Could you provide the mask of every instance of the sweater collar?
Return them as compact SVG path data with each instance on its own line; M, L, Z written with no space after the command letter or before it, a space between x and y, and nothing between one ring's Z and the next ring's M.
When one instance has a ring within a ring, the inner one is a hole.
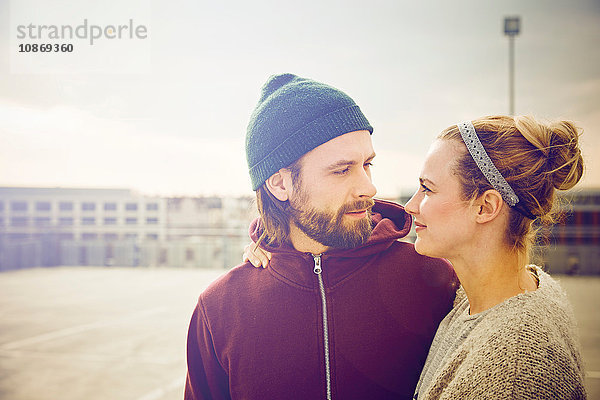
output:
M410 230L412 219L401 205L392 202L380 200L375 200L375 204L372 210L372 219L374 226L371 236L365 244L351 249L330 250L321 256L324 282L328 286L334 286L355 271L363 267L367 260L375 256L391 246L393 242L406 236ZM261 243L260 247L272 253L272 258L268 270L277 277L291 284L299 285L303 287L313 288L316 281L313 270L314 264L314 257L309 253L303 253L296 250L289 244L284 244L276 247L266 245ZM259 218L250 225L250 235L253 241L257 241L263 229Z

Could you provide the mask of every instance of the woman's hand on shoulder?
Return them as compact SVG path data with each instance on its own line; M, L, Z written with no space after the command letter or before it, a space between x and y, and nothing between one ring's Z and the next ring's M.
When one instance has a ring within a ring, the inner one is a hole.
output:
M259 268L266 268L268 265L272 256L272 254L260 248L256 243L252 242L244 247L243 262L249 261L254 267Z

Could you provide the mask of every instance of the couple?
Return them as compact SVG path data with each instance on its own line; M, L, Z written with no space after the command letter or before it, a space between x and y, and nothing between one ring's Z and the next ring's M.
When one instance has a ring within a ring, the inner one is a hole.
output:
M268 268L252 268L248 261L225 274L202 292L190 323L187 347L188 366L185 399L506 399L584 399L582 362L571 308L559 284L537 267L528 265L534 220L551 221L555 189L569 189L581 178L583 167L576 128L568 122L543 125L528 117L490 117L454 125L442 132L427 154L420 178L420 188L405 207L376 199L370 168L375 154L371 142L372 127L352 99L336 88L290 74L281 74L268 79L247 129L246 148L250 175L261 217L251 225L251 237L261 248L246 253L253 263ZM415 245L400 241L409 231L414 217L417 236Z

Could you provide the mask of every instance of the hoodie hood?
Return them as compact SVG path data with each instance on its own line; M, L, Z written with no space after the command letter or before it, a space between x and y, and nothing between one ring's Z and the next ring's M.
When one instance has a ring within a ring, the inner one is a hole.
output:
M366 243L355 248L347 249L334 249L325 253L331 256L338 255L346 257L360 257L382 251L388 247L395 241L404 237L409 233L412 222L412 218L405 210L403 206L393 202L375 199L375 204L372 210L372 214L371 219L374 226L371 235ZM260 247L272 253L290 253L298 252L289 244L285 244L278 246L267 245L261 242ZM250 225L249 233L252 240L256 242L262 233L263 229L260 218L256 218Z

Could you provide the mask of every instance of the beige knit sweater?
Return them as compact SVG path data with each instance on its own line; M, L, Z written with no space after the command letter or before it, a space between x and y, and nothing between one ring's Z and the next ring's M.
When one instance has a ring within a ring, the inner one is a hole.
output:
M531 270L540 278L538 290L517 295L479 314L469 315L469 302L462 287L458 290L454 307L441 323L435 337L415 392L416 399L586 399L583 366L574 316L566 295L558 283L538 267L532 266Z

